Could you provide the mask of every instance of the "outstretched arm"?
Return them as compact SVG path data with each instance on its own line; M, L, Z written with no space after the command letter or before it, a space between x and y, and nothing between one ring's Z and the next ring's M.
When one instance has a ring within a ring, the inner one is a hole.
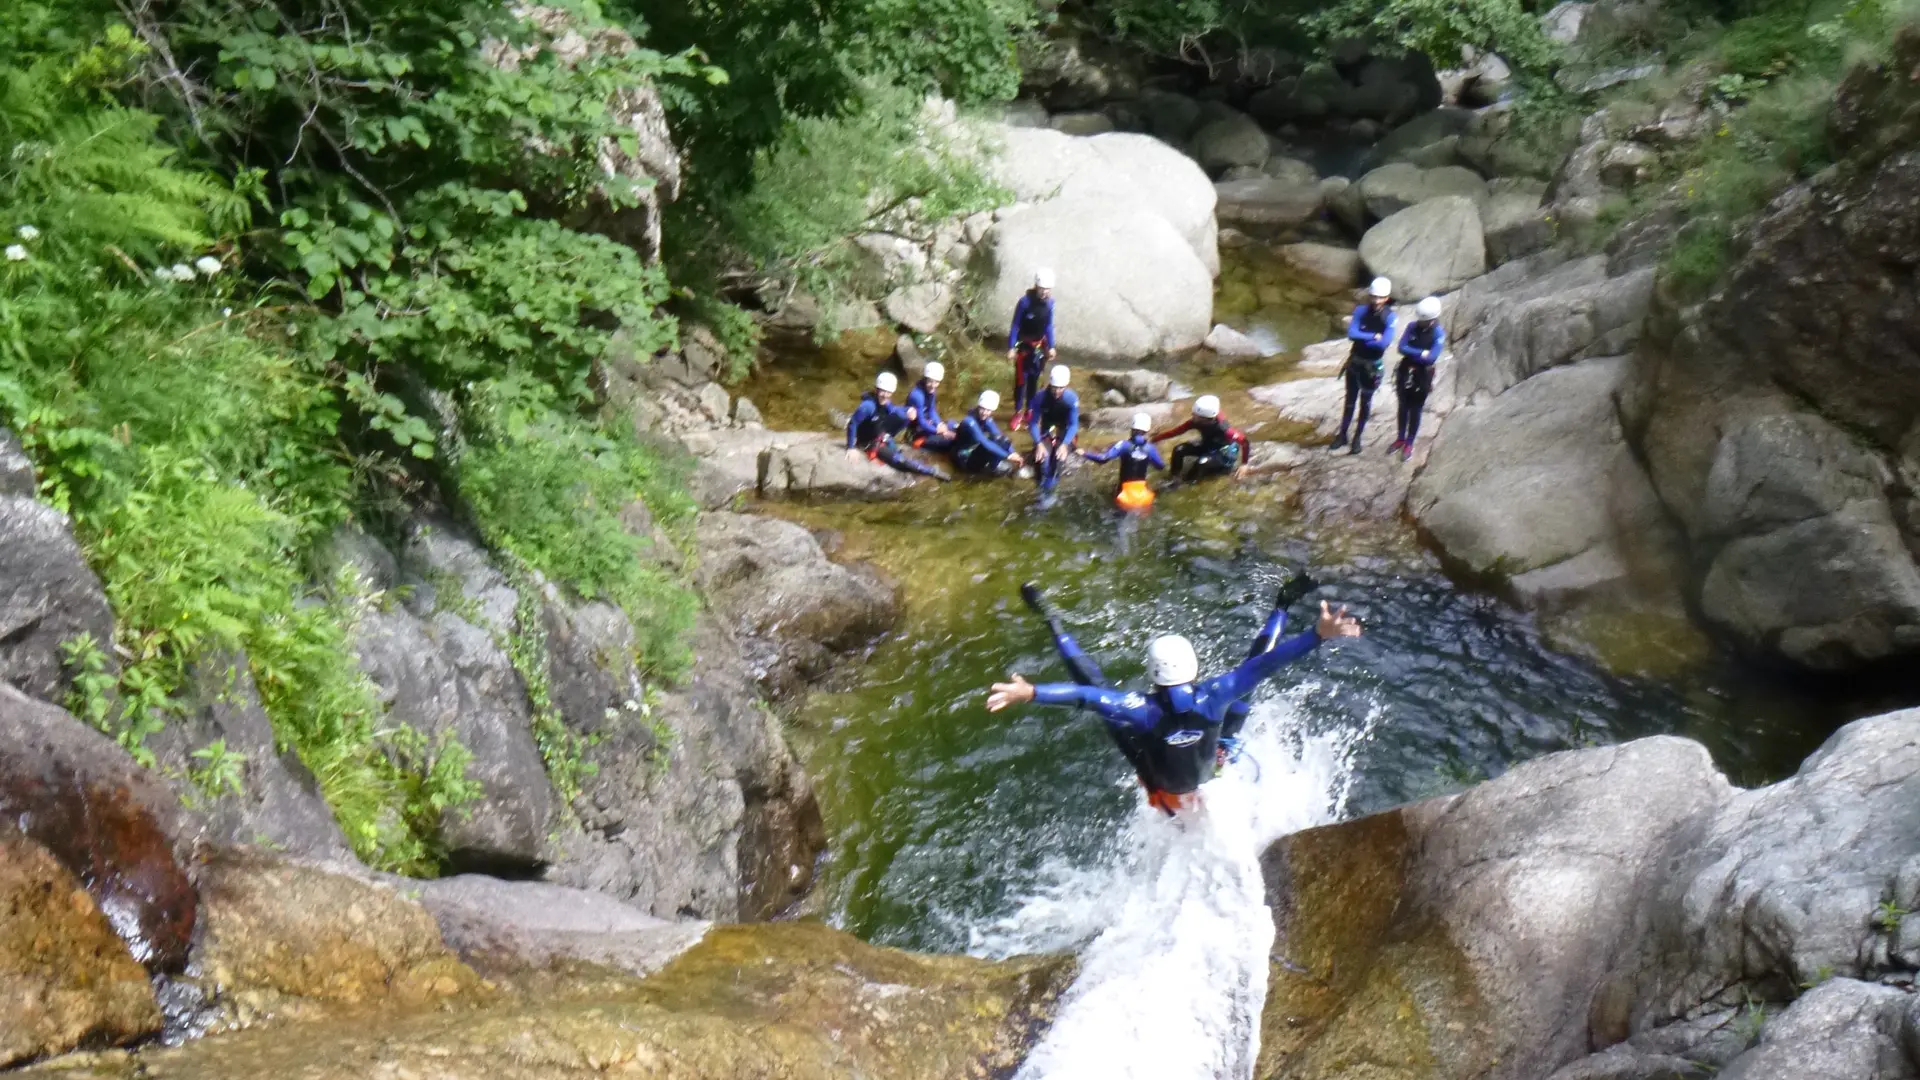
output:
M1193 428L1194 420L1190 416L1187 420L1169 429L1154 434L1150 437L1150 441L1156 443L1183 434Z
M1126 440L1114 444L1101 451L1082 453L1086 460L1096 463L1105 463L1113 460L1126 445Z
M989 711L997 712L1016 704L1032 703L1083 707L1097 712L1112 725L1131 728L1152 728L1156 719L1154 708L1144 695L1071 683L1032 684L1016 673L1009 682L993 684L986 704Z
M1323 638L1361 636L1359 622L1348 615L1345 606L1334 613L1323 600L1320 618L1314 630L1279 641L1271 650L1249 658L1236 669L1209 682L1210 691L1234 698L1246 697L1261 682L1286 665L1310 653Z

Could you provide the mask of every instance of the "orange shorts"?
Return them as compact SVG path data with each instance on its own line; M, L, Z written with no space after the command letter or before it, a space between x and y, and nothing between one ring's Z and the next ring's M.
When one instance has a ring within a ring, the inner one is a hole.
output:
M1182 810L1192 809L1198 807L1198 791L1179 794L1147 788L1147 796L1149 804L1171 816Z
M1130 481L1122 484L1115 498L1116 503L1124 512L1143 512L1151 508L1155 497L1152 490L1145 481Z

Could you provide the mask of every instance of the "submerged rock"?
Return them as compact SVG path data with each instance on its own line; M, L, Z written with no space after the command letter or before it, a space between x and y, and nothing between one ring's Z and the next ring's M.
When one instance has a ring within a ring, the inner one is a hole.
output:
M693 1080L738 1080L745 1077L822 1080L864 1076L917 1080L1009 1076L1049 1024L1055 1002L1074 972L1070 958L1024 958L1002 961L916 955L866 945L845 934L819 925L789 923L719 928L646 980L583 968L529 981L488 1003L443 1009L383 1012L211 1037L181 1047L61 1062L59 1075L81 1079L227 1080L234 1077L298 1076L312 1080L365 1080L367 1076L498 1077L507 1080L562 1080L619 1074Z
M46 850L5 823L0 823L0 999L6 1014L0 1021L0 1068L85 1045L115 1045L157 1032L161 1025L161 1015L145 970L134 960L86 891Z
M185 962L196 923L197 901L193 885L183 867L187 861L185 818L174 795L111 740L64 711L0 685L0 819L43 846L84 885L137 961L155 971L177 971Z

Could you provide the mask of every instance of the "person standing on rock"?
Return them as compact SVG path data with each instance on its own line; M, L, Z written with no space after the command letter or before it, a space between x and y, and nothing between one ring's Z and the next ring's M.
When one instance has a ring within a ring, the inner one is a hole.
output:
M1347 336L1352 343L1349 356L1343 371L1345 379L1345 402L1339 431L1330 451L1350 446L1349 452L1356 455L1361 452L1364 430L1370 415L1372 398L1384 374L1384 356L1394 342L1397 318L1391 307L1392 284L1387 277L1375 277L1369 288L1369 302L1356 307L1348 323Z
M991 389L980 393L976 407L962 418L951 449L952 460L959 471L977 475L1003 475L1023 465L1023 457L1014 451L1010 438L1002 434L992 416L1001 400L999 394Z
M1213 395L1203 395L1195 400L1189 420L1150 437L1156 443L1193 430L1199 437L1174 448L1171 459L1171 472L1177 480L1192 482L1208 475L1231 474L1237 478L1245 474L1250 457L1250 445L1245 435L1231 426L1222 414L1219 398Z
M908 457L894 444L894 436L914 421L912 411L892 404L892 397L897 389L897 377L890 372L881 372L876 378L874 388L864 395L848 421L846 428L846 452L850 460L858 460L864 455L866 459L880 461L899 471L946 480L947 476L939 470Z
M1082 455L1088 462L1103 463L1117 459L1120 463L1120 484L1115 495L1116 504L1124 511L1138 513L1150 509L1155 497L1147 481L1152 469L1166 469L1166 464L1151 439L1152 418L1147 412L1139 412L1132 417L1130 438L1115 443L1104 451Z
M1425 404L1432 387L1435 367L1445 347L1445 332L1439 321L1443 306L1439 298L1430 296L1420 301L1415 310L1415 320L1402 335L1399 344L1401 359L1395 370L1395 390L1397 401L1397 438L1389 452L1400 451L1402 461L1410 460Z
M1030 434L1034 441L1034 463L1036 483L1043 494L1053 493L1066 460L1076 444L1080 423L1080 413L1078 395L1069 387L1070 371L1065 365L1056 365L1051 370L1048 387L1032 399L1030 413Z
M993 684L986 705L992 713L1025 702L1083 707L1101 714L1119 748L1136 770L1151 805L1169 815L1196 806L1199 785L1213 776L1222 727L1234 705L1285 665L1306 656L1324 639L1361 636L1361 626L1343 607L1335 613L1324 601L1314 630L1278 640L1294 590L1284 585L1262 636L1272 635L1276 640L1272 647L1254 654L1229 673L1201 682L1196 651L1185 636L1165 635L1152 639L1146 651L1146 667L1154 688L1146 694L1105 687L1100 671L1063 629L1032 584L1022 587L1023 598L1046 618L1075 682L1033 685L1016 672L1009 682Z
M1014 365L1013 415L1012 426L1017 430L1026 427L1042 369L1056 360L1054 305L1052 294L1054 279L1052 269L1040 268L1035 271L1032 287L1022 295L1015 308L1009 335L1008 358Z
M944 366L936 360L926 364L921 378L910 392L907 405L912 418L915 433L913 446L930 452L942 452L952 449L955 437L954 429L944 421L939 412L937 399L938 389L944 378Z

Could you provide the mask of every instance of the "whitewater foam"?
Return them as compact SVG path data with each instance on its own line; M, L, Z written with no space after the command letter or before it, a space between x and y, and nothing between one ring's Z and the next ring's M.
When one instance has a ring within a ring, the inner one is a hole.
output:
M1029 896L1015 913L973 933L971 952L992 957L1080 947L1080 973L1062 1000L1055 1023L1016 1075L1016 1080L1241 1080L1252 1073L1274 933L1258 862L1263 847L1282 834L1335 819L1342 811L1351 782L1353 752L1366 730L1307 734L1300 702L1309 687L1255 706L1246 731L1246 758L1204 788L1202 810L1173 820L1142 805L1103 864L1053 867L1046 885Z

